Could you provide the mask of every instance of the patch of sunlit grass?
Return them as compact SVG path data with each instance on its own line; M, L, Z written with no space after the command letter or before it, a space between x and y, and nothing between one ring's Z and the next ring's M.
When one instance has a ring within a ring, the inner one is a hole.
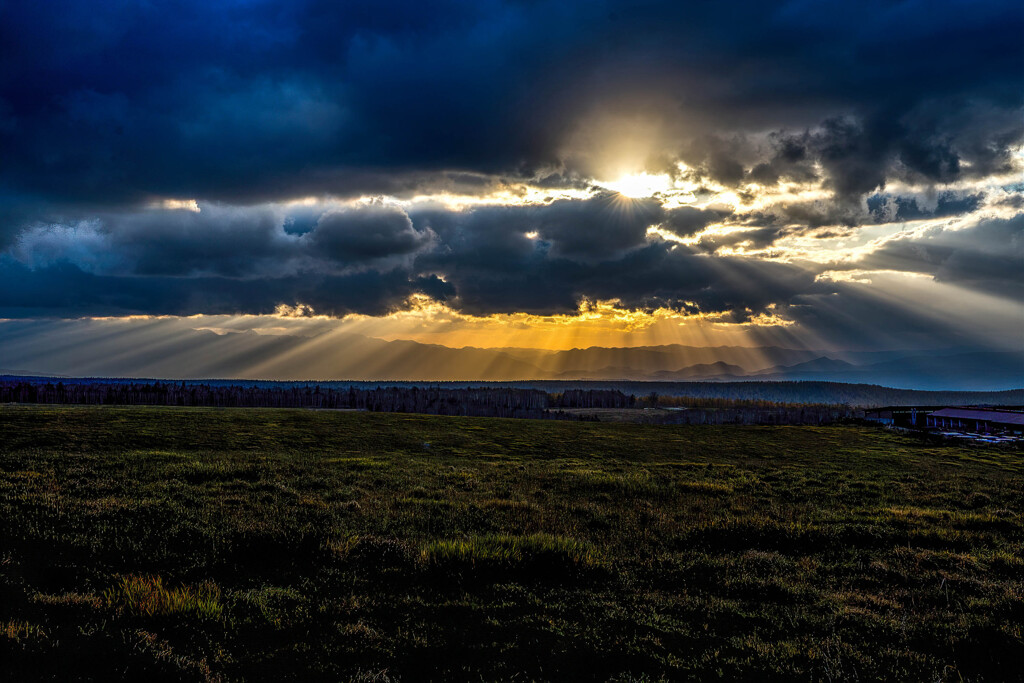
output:
M204 619L219 619L222 615L223 609L220 588L212 582L205 582L196 586L183 586L171 589L164 586L162 576L126 576L119 583L105 592L104 597L108 605L137 615L148 616L160 616L175 615L196 617Z
M528 535L481 535L460 539L446 539L430 541L424 545L421 551L421 558L426 564L441 565L514 565L537 560L560 561L579 566L597 566L600 560L594 549L585 542L556 535L539 533Z

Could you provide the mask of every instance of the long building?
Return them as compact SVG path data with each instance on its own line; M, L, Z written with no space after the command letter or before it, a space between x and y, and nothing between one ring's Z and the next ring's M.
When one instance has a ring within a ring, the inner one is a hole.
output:
M928 428L981 433L1007 433L1017 435L1024 434L1024 412L970 408L944 408L930 413L926 418Z

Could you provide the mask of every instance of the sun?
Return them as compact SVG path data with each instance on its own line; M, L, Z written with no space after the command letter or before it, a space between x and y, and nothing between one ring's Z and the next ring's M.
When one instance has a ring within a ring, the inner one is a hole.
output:
M672 186L672 179L666 174L649 174L643 171L642 173L625 175L612 182L600 182L599 185L627 197L637 199L650 197L658 193L668 191Z

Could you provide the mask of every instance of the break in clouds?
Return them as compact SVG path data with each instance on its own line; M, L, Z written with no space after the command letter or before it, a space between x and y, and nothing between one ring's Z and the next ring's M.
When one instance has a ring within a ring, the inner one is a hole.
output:
M1024 47L1024 9L1007 2L673 3L459 2L425 5L309 2L151 4L66 2L5 4L0 11L0 313L7 318L262 313L299 303L331 316L387 314L422 294L468 315L573 313L582 301L616 300L629 309L667 308L741 324L768 315L838 344L884 328L895 344L955 326L972 296L1002 300L1009 332L1020 320L1024 279ZM873 273L902 274L948 285L945 321L893 298ZM658 178L658 183L623 190L623 177Z

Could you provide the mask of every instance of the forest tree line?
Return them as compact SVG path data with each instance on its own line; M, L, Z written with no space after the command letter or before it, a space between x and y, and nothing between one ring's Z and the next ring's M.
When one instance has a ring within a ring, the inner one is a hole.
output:
M657 411L642 421L697 424L822 424L853 416L849 407L823 404L785 404L756 400L752 401L658 396L654 393L641 397L611 389L570 389L557 393L549 393L536 389L501 387L383 386L379 387L261 386L220 385L186 382L36 382L20 380L0 382L0 403L224 407L339 409L465 416L566 419L589 419L583 416L567 413L562 409L629 409L676 408L668 413Z

